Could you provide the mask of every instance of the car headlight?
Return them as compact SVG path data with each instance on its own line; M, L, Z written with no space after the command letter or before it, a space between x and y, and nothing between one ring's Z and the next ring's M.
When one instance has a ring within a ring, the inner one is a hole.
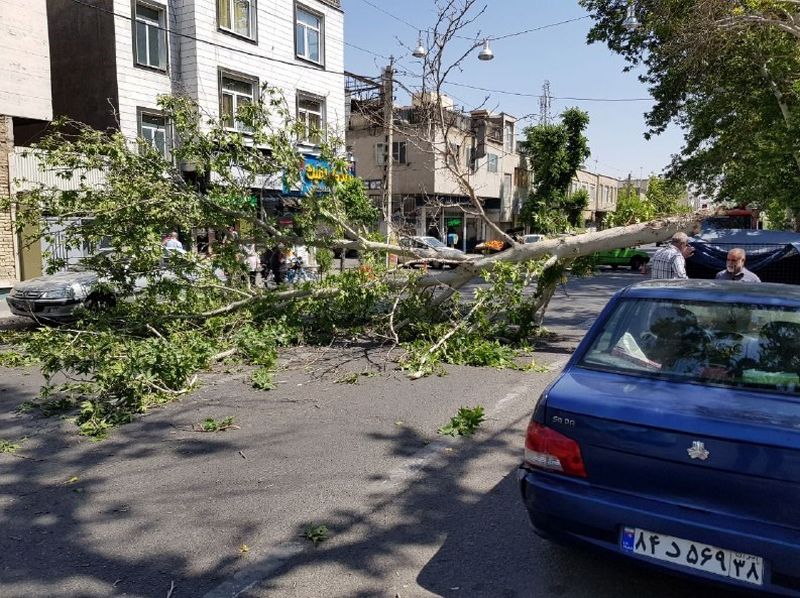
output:
M72 298L74 293L73 289L70 287L63 287L49 290L44 292L40 295L40 298L45 299L59 299Z
M81 284L76 282L71 285L72 297L76 299L84 299L87 295L87 289Z

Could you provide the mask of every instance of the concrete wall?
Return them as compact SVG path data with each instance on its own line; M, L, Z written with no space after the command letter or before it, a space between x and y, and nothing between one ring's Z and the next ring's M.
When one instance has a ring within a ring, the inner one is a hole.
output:
M570 187L571 192L584 188L589 194L589 203L584 213L586 220L592 220L602 217L603 214L615 211L619 192L620 180L610 176L581 169L576 174Z
M48 0L49 41L52 55L51 65L52 71L53 111L56 116L66 116L101 130L118 128L115 114L119 108L116 68L117 58L114 51L115 21L120 21L109 13L114 7L113 0L85 0L80 4L67 0ZM125 14L131 14L129 4Z
M52 108L50 78L50 53L47 41L47 20L45 0L0 0L0 65L0 115L49 121L52 117Z

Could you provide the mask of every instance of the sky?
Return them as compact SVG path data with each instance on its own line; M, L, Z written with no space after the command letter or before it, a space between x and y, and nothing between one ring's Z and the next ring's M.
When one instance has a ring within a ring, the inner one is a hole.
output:
M577 106L589 112L590 124L586 132L592 154L585 164L588 169L619 178L647 176L660 173L669 164L671 155L680 151L682 133L676 127L649 141L644 139L644 114L652 105L647 88L638 81L635 73L623 73L624 61L602 44L587 45L586 38L592 22L576 0L486 0L479 6L488 5L486 11L463 33L467 36L495 37L570 20L574 22L491 42L495 60L484 62L477 59L478 49L463 64L463 70L450 75L448 81L512 93L485 92L453 85L445 89L458 105L469 110L483 104L491 110L526 118L524 125L538 123L539 97L545 80L550 80L551 112L555 117L568 107ZM384 0L342 0L345 13L345 66L349 72L376 77L392 55L397 61L398 77L408 86L418 86L421 63L409 54L417 44L418 31L432 27L435 16L434 0L407 0L403 2ZM561 98L641 99L645 101L603 102ZM398 93L398 101L403 103L406 99ZM469 41L458 41L466 49Z

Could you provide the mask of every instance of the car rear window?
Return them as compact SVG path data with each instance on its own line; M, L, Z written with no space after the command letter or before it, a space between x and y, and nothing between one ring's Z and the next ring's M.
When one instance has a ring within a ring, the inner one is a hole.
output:
M718 385L761 389L800 396L800 312L796 309L746 304L637 299L622 301L608 319L579 365L592 369Z

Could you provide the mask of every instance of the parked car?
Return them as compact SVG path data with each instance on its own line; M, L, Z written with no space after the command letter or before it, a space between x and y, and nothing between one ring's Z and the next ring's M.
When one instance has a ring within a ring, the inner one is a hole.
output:
M429 236L412 236L410 237L402 237L400 240L401 247L426 250L435 252L437 256L444 260L457 260L462 259L466 255L460 250L449 247L437 238ZM445 261L440 261L435 258L418 258L410 256L399 256L399 261L401 264L413 262L415 264L422 264L434 268L441 268L445 265Z
M10 310L13 314L45 321L62 322L74 319L76 309L81 306L92 307L104 305L114 300L98 289L98 274L92 271L75 268L51 275L41 276L15 284L6 298Z
M6 298L10 310L13 314L51 323L69 322L77 318L77 311L80 306L89 309L102 309L115 304L119 297L103 284L98 273L78 263L69 266L67 270L37 277L15 284ZM177 276L168 267L169 255L178 249L165 249L161 265L157 271L158 276L168 278ZM148 278L140 275L133 283L133 292L138 293L148 285ZM180 253L187 253L181 249Z
M546 538L584 543L651 565L748 590L800 596L800 288L778 284L749 284L702 280L657 281L632 284L611 299L556 381L540 397L527 431L524 461L519 470L520 490L535 531Z
M624 248L598 252L592 255L596 265L602 265L611 266L614 270L621 266L626 266L635 271L639 270L644 265L650 261L650 256L644 251L634 248Z
M542 234L526 234L521 239L522 243L525 244L534 243L545 239L547 237Z

